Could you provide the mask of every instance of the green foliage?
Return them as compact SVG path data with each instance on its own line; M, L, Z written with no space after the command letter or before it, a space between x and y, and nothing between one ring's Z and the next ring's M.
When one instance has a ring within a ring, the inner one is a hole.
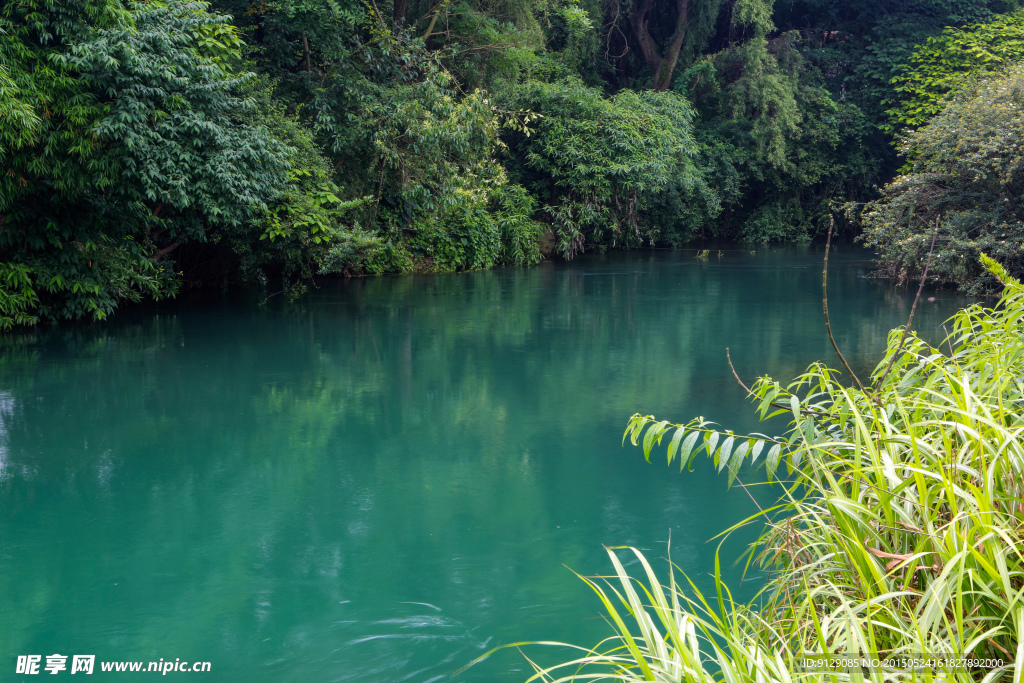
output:
M704 183L694 161L697 151L692 129L693 110L684 99L673 93L623 91L610 98L574 79L551 83L527 82L510 88L501 94L506 107L540 112L536 135L515 134L510 142L519 163L513 167L513 176L537 196L546 198L545 208L558 239L558 251L568 259L583 250L586 244L635 245L656 240L659 227L645 223L644 211L673 187L687 195L698 197Z
M970 307L954 316L948 356L911 334L904 344L902 330L894 330L867 392L845 387L836 372L818 363L786 388L765 376L750 391L762 418L789 415L791 428L784 436L742 435L720 430L700 418L682 426L635 415L625 433L649 455L670 434L667 458L685 464L704 451L734 480L744 462L764 460L769 476L784 485L779 503L740 524L764 522L764 532L749 552L749 562L768 572L767 584L750 604L737 604L722 582L716 557L716 596L705 596L690 582L679 584L670 564L668 585L663 585L641 552L631 550L644 573L642 582L631 577L612 548L608 552L616 573L603 581L583 579L597 592L615 633L594 648L581 648L577 659L537 671L529 680L560 681L605 678L626 681L789 681L801 676L803 654L848 654L880 660L931 652L938 656L1002 660L1002 665L975 669L940 668L916 672L912 680L961 682L1009 680L1024 656L1024 610L1020 603L1024 569L1024 545L1019 516L1024 470L1024 384L1024 288L995 267L1006 288L995 308ZM858 668L829 676L842 681L866 678ZM873 671L871 680L900 679L898 670Z
M396 253L394 246L375 233L361 228L357 226L340 229L333 237L330 245L321 258L319 272L324 273L338 273L350 276L391 272L405 272L412 269L412 263L407 253L403 251Z
M500 146L498 135L504 116L490 101L486 93L479 90L459 96L447 72L432 67L420 81L377 91L383 98L370 109L374 158L373 168L382 210L375 216L378 226L390 239L403 241L411 256L422 260L428 269L445 271L486 268L503 262L502 235L514 239L510 246L513 262L532 250L525 242L529 235L530 216L496 216L493 210L507 194L505 171L494 158ZM529 132L525 124L511 114L515 128Z
M283 102L296 102L295 109L331 156L333 181L345 189L332 213L352 208L350 221L359 221L361 228L339 228L340 246L327 248L320 271L342 273L403 272L413 268L452 270L486 267L504 262L503 250L514 263L538 251L526 243L530 216L509 223L510 216L497 216L506 183L504 170L494 157L501 147L498 134L503 125L526 131L530 113L497 110L486 91L466 87L476 76L456 80L453 69L501 69L517 60L514 53L526 38L514 36L516 25L540 32L537 22L506 4L513 21L497 21L486 13L499 8L443 3L431 9L437 16L430 41L439 50L432 52L404 27L391 26L373 11L337 4L277 2L246 14L260 24L255 48L265 72L279 82L274 96ZM501 63L484 64L471 46L453 53L446 47L456 30L464 47L480 42L501 50ZM507 236L515 242L506 247L493 244ZM268 236L278 236L280 228L272 224Z
M103 116L90 128L91 135L110 143L108 155L119 172L110 193L119 198L151 207L162 205L172 215L202 214L204 230L209 224L239 225L268 210L268 199L283 192L287 181L287 149L261 126L238 126L237 121L253 105L242 92L255 76L226 70L224 63L234 57L230 48L205 36L225 33L224 18L207 14L205 2L135 4L132 26L94 30L87 45L77 46L58 58L75 70L103 103ZM194 237L203 235L193 223Z
M32 312L38 303L38 297L31 285L31 272L26 264L0 264L0 329L7 330L16 325L31 325L37 323L38 319Z
M444 207L463 203L462 192L485 193L489 185L500 184L502 170L493 160L500 121L481 90L459 98L449 73L439 69L430 69L421 81L381 92L381 100L369 109L370 125L374 132L372 139L378 184L391 181L395 198L409 214L436 212Z
M481 197L465 194L462 202L452 204L437 213L437 219L413 224L413 235L407 242L409 251L416 257L427 259L428 269L440 271L468 270L491 267L496 263L500 254L499 228L487 208L486 201Z
M4 99L0 185L0 259L26 276L2 294L28 307L17 324L62 318L106 317L120 302L173 295L180 284L171 259L197 245L211 245L222 274L234 268L260 281L265 266L308 273L314 250L329 237L341 212L353 207L336 197L329 166L306 131L269 99L270 87L239 67L241 39L226 17L211 15L200 2L121 4L117 2L63 4L60 12L47 0L4 5L0 38L0 87L19 96ZM33 293L26 299L15 295L21 290ZM190 280L202 279L203 273L191 272ZM260 246L260 236L275 238Z
M732 6L732 16L731 21L734 26L745 27L750 27L756 37L762 37L776 29L772 20L773 2L767 2L763 0L736 0Z
M502 187L493 200L497 206L494 216L497 223L501 248L500 261L503 265L523 266L537 264L542 258L539 246L544 226L531 218L536 212L537 201L521 186L508 184Z
M852 197L864 193L871 171L863 140L870 126L859 109L848 103L835 101L824 87L819 73L798 53L799 38L788 32L774 39L756 38L709 57L692 67L681 82L695 100L701 115L697 134L709 163L702 169L709 184L721 192L724 216L720 226L706 219L699 231L707 236L728 237L757 242L808 239L828 224L829 202L837 191Z
M412 257L418 260L421 269L441 272L488 268L498 265L529 265L540 261L539 242L542 227L530 217L534 212L534 201L521 186L503 185L488 198L482 193L462 192L457 195L461 200L446 206L429 220L414 222L410 236L405 241L406 248Z
M9 57L0 59L0 141L3 149L18 149L33 142L35 129L40 125L39 116L28 101L23 100L23 93L14 80L10 76L7 64L11 61ZM9 43L0 39L0 49L9 49ZM0 27L0 35L5 32Z
M758 37L716 55L713 62L721 83L718 106L729 120L742 121L749 126L748 134L755 150L755 157L777 168L793 162L788 156L787 139L793 138L803 118L796 97L799 86L799 57L789 44L795 36L785 36L770 46L766 38Z
M566 64L577 65L585 56L585 49L581 49L580 43L586 43L593 32L591 18L576 0L533 1L515 0L462 0L458 2L423 3L424 8L439 15L428 44L445 55L445 62L452 73L459 74L464 90L469 91L479 88L487 88L497 80L517 73L519 69L537 61L536 51L548 40L566 41L563 60Z
M113 172L109 160L97 159L101 146L87 131L104 112L95 94L89 92L80 76L58 57L63 48L88 39L88 22L101 27L125 25L131 18L115 2L93 3L70 3L63 12L54 12L51 3L37 1L5 5L0 16L0 86L3 90L4 117L0 129L3 144L0 148L0 156L5 172L0 175L0 211L8 212L18 198L30 196L42 183L64 198L72 198L79 192L94 187L105 187L111 185Z
M248 91L254 106L243 120L247 126L265 128L273 138L283 144L287 154L288 180L283 192L274 197L269 211L253 224L229 235L228 246L238 258L238 274L249 281L265 282L269 270L280 270L286 282L309 278L318 270L328 248L338 238L347 239L352 233L345 224L353 221L355 215L372 201L372 197L366 196L343 199L348 193L335 183L333 169L314 138L313 132L296 116L288 114L277 96L277 92L264 77Z
M774 20L781 30L799 30L806 40L801 51L825 76L829 90L837 100L846 100L861 108L874 125L885 125L884 101L895 99L893 79L909 62L918 46L939 35L945 27L956 27L990 20L994 14L1011 10L1017 1L987 0L796 0L776 5ZM877 142L884 142L887 136L879 136ZM880 155L885 152L884 147L877 150Z
M963 28L948 27L938 36L933 36L915 50L908 63L901 66L892 80L896 94L896 106L886 111L890 121L883 127L893 133L905 127L917 128L943 110L947 94L966 83L969 77L998 71L1024 60L1024 10Z
M900 99L893 81L907 65L916 49L930 38L940 35L945 27L957 27L991 20L993 14L1011 10L1017 1L989 0L797 0L776 3L774 21L781 31L799 31L802 38L797 49L820 79L835 103L856 113L845 117L855 126L856 135L837 148L833 159L848 168L838 178L840 189L828 191L834 197L854 201L866 201L876 197L875 188L885 184L901 166L888 129L890 122L885 110Z
M147 220L139 209L108 194L118 186L119 162L95 129L107 111L100 93L91 88L86 75L72 65L72 58L90 54L96 32L133 30L132 17L116 2L63 4L59 12L51 2L36 1L5 5L0 16L0 67L5 73L0 85L17 91L17 98L5 101L4 108L10 115L0 129L4 144L0 145L0 225L0 256L6 276L0 284L0 296L9 302L4 324L31 324L42 318L105 317L122 299L137 299L143 292L161 295L174 291L165 271L145 259L133 235Z
M25 271L34 299L19 299L20 283L2 292L25 311L24 321L108 315L122 300L171 295L182 282L197 285L241 279L265 285L278 277L289 287L317 273L364 274L414 270L456 270L536 263L542 235L554 236L557 254L570 258L582 250L681 244L703 237L765 242L808 239L821 232L833 200L865 201L895 170L895 155L882 131L885 107L904 98L908 107L932 107L967 74L1000 68L1018 56L1020 14L1005 0L738 0L734 2L655 0L395 0L384 4L359 0L229 0L168 2L23 0L0 8L0 262Z
M978 293L991 290L995 283L978 265L978 255L983 252L1002 262L1009 272L1019 277L1024 271L1024 164L1021 146L1024 133L1024 69L1017 67L1006 75L959 92L942 113L906 138L904 148L911 156L909 171L884 188L882 198L864 208L865 242L879 252L885 272L902 280L916 276L923 268L928 253L932 228L938 223L938 240L928 275L938 280L957 282L965 290Z

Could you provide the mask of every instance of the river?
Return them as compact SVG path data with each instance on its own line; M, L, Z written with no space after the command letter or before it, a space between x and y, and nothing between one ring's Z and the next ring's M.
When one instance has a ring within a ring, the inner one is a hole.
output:
M634 411L680 421L700 415L737 430L780 430L783 425L760 425L725 363L725 347L747 381L764 372L786 382L815 359L838 365L825 334L821 309L821 248L760 249L752 253L734 248L701 261L690 250L617 253L522 269L325 282L293 303L276 296L265 307L238 300L181 301L121 312L109 322L6 335L0 347L0 679L11 680L17 655L91 654L101 661L210 661L207 681L437 682L497 644L526 640L566 640L590 646L608 633L596 595L569 570L590 576L611 571L602 545L641 547L657 561L671 536L672 560L707 588L719 531L754 512L750 498L701 461L692 473L666 468L662 450L650 464L620 437ZM866 370L879 358L887 331L905 321L913 294L865 277L870 253L848 246L833 256L829 287L835 336L857 370ZM506 649L462 675L460 681L523 681L532 672L520 653ZM934 339L944 319L970 301L949 292L926 292L914 325ZM726 576L740 597L749 596L759 581L726 561ZM751 527L725 543L722 558L734 558L757 531Z

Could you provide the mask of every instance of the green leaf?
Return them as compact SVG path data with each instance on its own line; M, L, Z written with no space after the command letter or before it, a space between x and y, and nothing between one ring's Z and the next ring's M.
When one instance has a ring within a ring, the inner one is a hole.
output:
M683 437L686 432L685 427L680 426L676 430L672 440L669 445L667 455L667 464L671 465L672 462L678 447Z
M695 446L697 441L701 435L699 431L693 431L686 437L682 443L679 454L680 462L680 472L684 467L690 467L699 450L695 450Z
M753 440L753 443L751 451L751 461L755 463L757 459L763 448L765 444L764 440L757 439L759 440Z
M774 444L769 450L766 459L766 468L769 474L773 475L777 471L781 449L781 444Z
M716 454L718 461L718 470L719 472L728 465L734 441L734 437L730 435L725 440L722 446Z

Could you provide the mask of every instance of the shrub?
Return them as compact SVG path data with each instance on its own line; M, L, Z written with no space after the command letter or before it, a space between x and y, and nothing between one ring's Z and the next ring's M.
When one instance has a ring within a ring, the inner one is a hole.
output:
M684 98L672 92L639 92L624 90L610 98L574 78L553 83L531 82L508 87L500 95L502 105L514 110L528 110L541 114L535 134L513 133L513 177L536 196L548 199L543 210L548 214L558 242L558 251L568 259L583 250L587 244L603 244L614 247L655 241L660 227L644 222L645 211L674 188L699 201L707 199L702 175L693 162L699 150L693 136L693 110Z
M387 272L390 268L389 250L385 239L375 233L365 230L358 226L338 230L320 261L320 272L325 274L336 273L353 276L369 273Z
M495 217L500 233L501 251L500 260L503 265L523 266L538 263L542 257L539 245L543 230L542 224L532 219L538 203L521 185L505 185L495 196L493 201L496 206Z
M431 270L442 271L455 271L487 268L496 264L499 259L501 248L499 226L487 209L487 203L484 197L462 192L458 202L446 206L433 217L413 223L413 234L407 241L410 252L415 256L430 256Z

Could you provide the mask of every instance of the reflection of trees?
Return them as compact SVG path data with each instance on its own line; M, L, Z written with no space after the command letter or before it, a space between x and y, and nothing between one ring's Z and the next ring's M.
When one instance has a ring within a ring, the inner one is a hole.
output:
M591 603L560 562L585 572L604 569L600 543L651 546L673 526L674 559L699 575L711 564L707 538L748 511L744 495L724 495L722 481L707 471L681 478L644 466L638 453L618 447L624 420L636 410L684 419L699 414L742 428L755 427L740 392L729 384L722 348L729 344L741 372L793 376L810 360L829 357L820 322L820 271L805 259L771 254L704 263L658 253L588 260L576 265L327 283L297 304L262 310L197 307L104 326L41 330L0 350L4 463L0 483L0 547L22 549L0 558L0 638L18 652L51 647L58 635L73 643L105 643L119 657L211 652L244 667L250 655L264 661L326 656L345 643L395 630L437 639L360 641L365 669L408 660L417 646L428 666L461 651L458 668L487 637L588 639L601 625L574 621ZM862 364L882 347L884 334L903 314L906 296L858 279L856 268L835 268L835 328L845 349ZM410 601L439 604L444 622L415 617ZM918 313L922 328L935 325L940 316L935 306Z

